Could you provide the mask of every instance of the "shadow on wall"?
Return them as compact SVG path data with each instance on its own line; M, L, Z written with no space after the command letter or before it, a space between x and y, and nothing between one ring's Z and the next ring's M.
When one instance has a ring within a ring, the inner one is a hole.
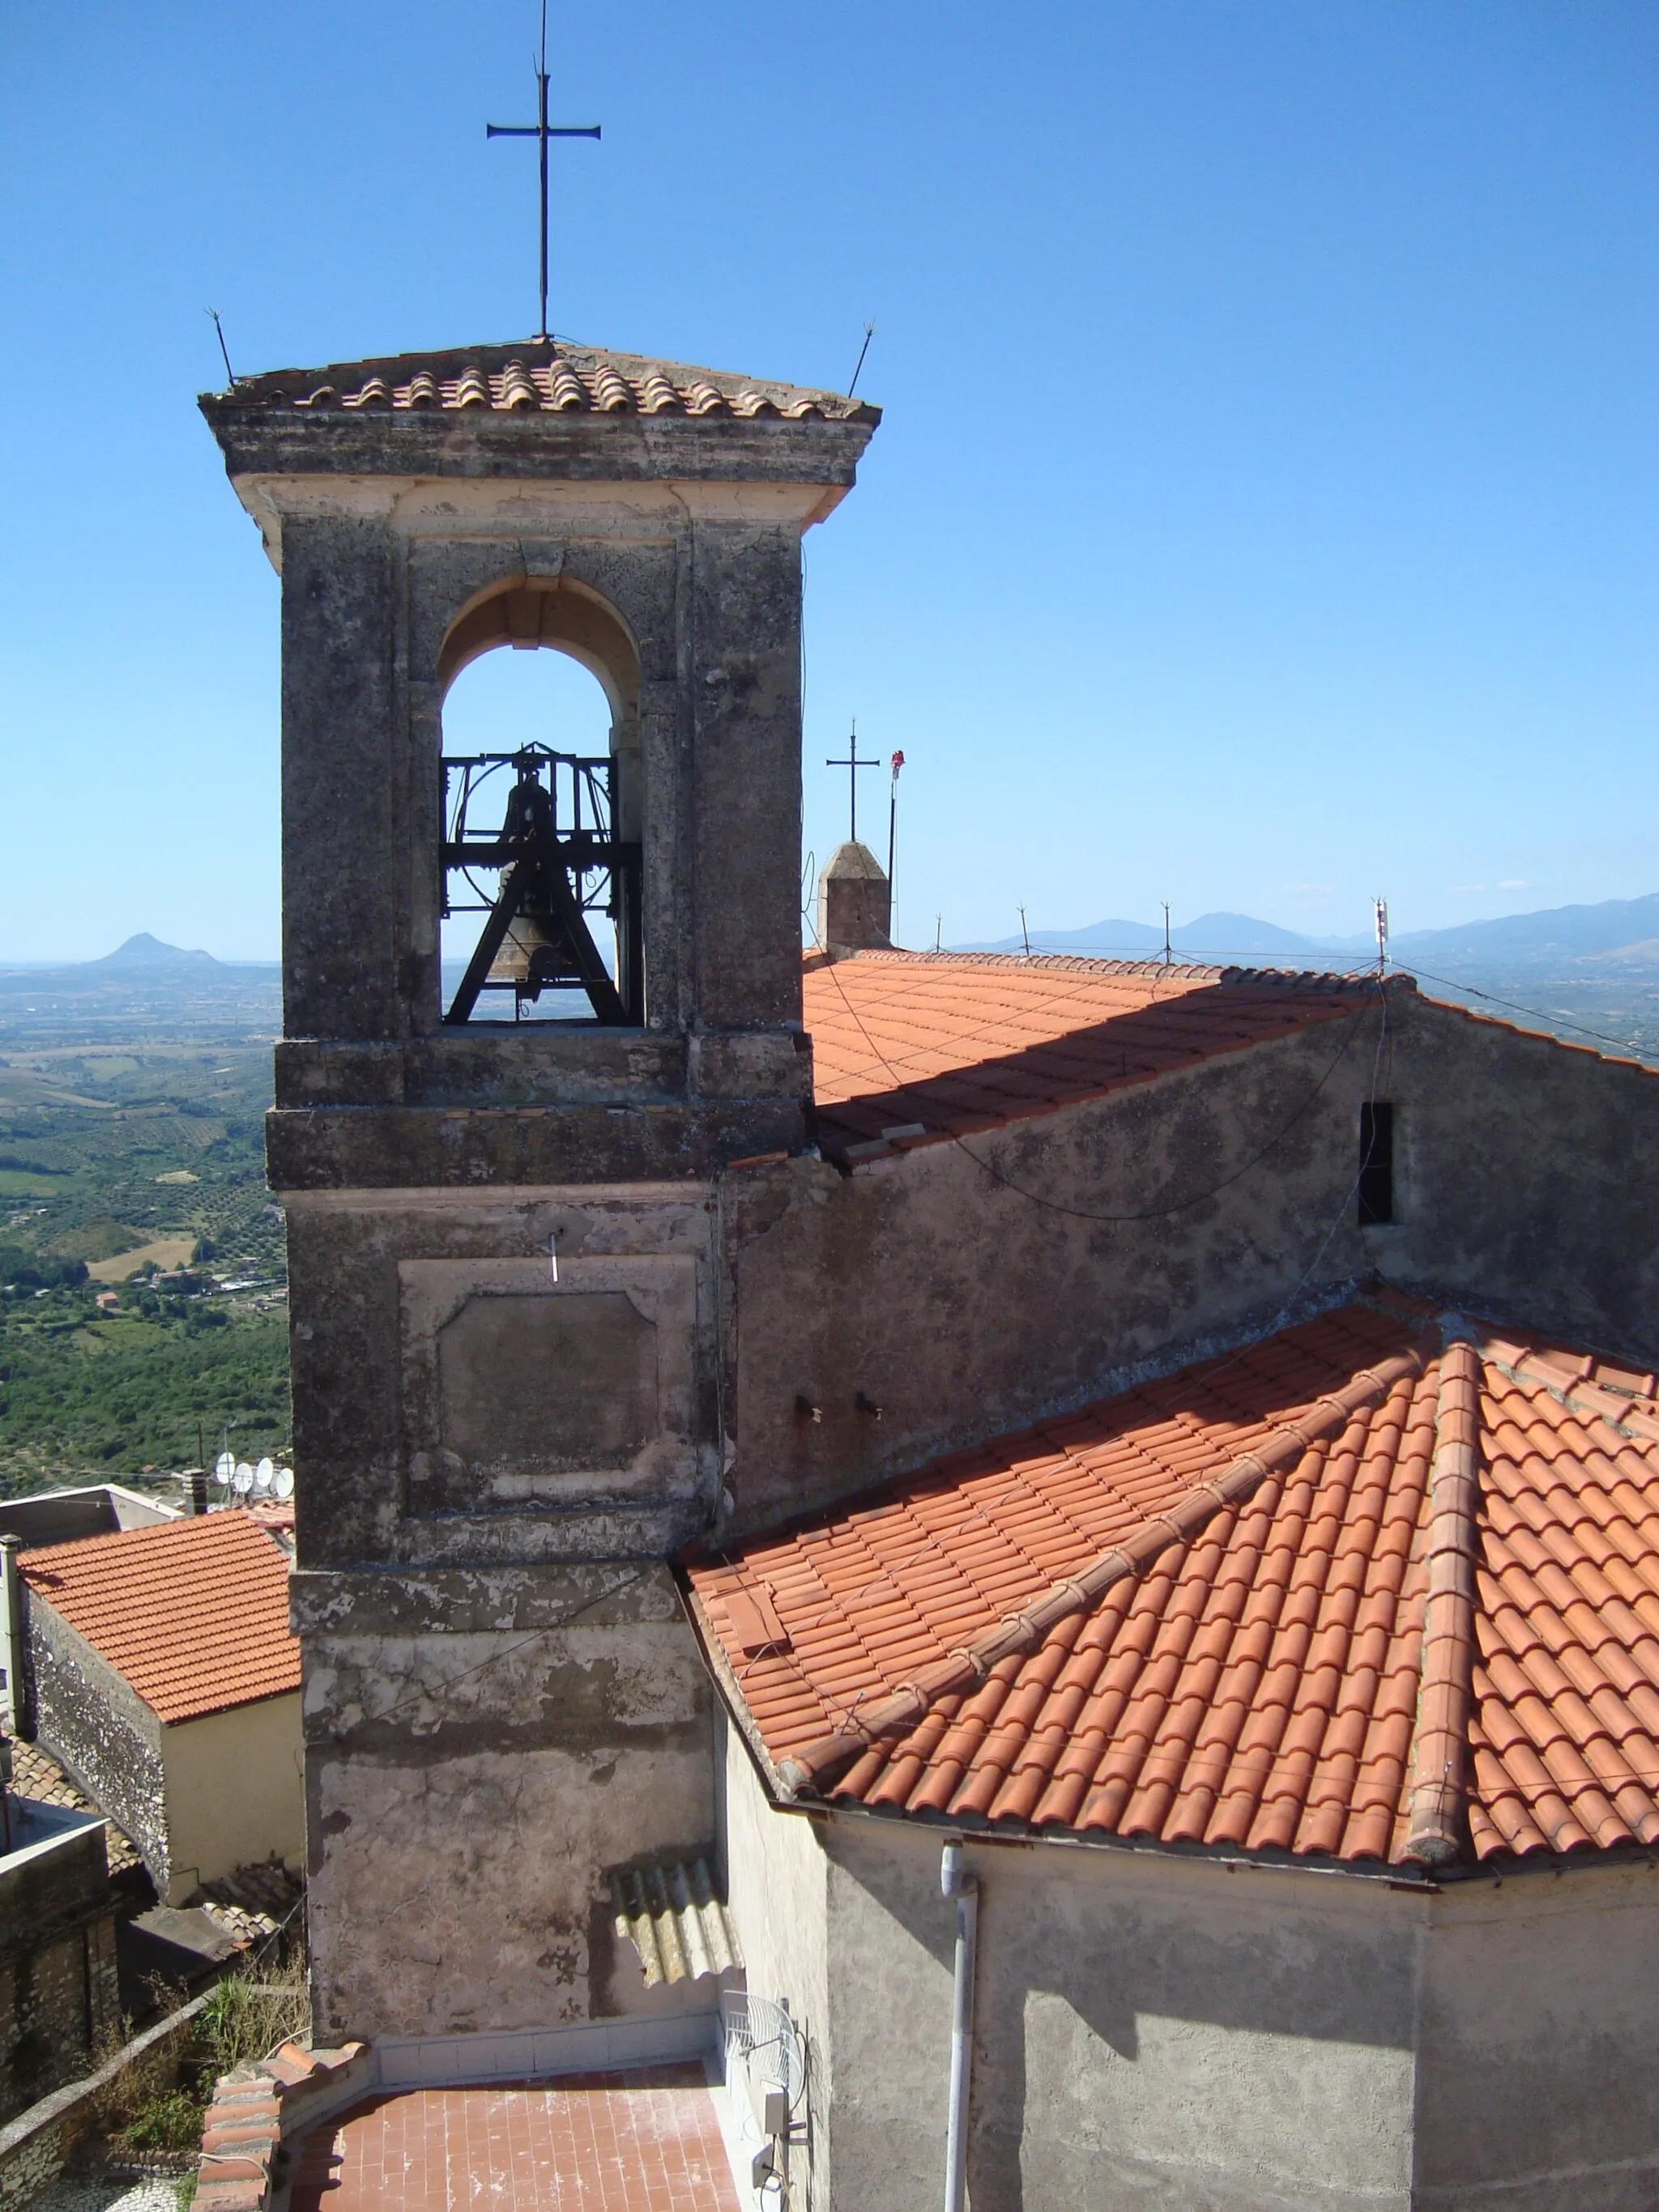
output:
M1214 2181L1261 2160L1331 2185L1333 2203L1374 2182L1391 2132L1376 2114L1397 2100L1401 2138L1409 2130L1413 1993L1412 1915L1386 1925L1368 1895L1345 1899L1348 1911L1310 1910L1213 1863L1144 1869L1112 1853L1071 1854L1063 1871L1039 1869L1031 1853L997 1850L982 1855L969 2174L971 2200L1008 2212L1093 2201L1085 2177L1109 2158L1123 2183L1163 2198L1175 2167L1209 2166ZM891 2124L911 2130L942 2094L948 2059L953 1917L938 1896L938 1836L861 1835L835 1826L825 1841L847 1876L832 1911L830 1950L841 1981L834 2067L843 2081L912 2074L915 2088ZM849 2052L845 2039L890 2039L902 2021L902 2049ZM857 1987L882 1991L881 2025L852 2002ZM926 1990L896 1985L919 1953L927 1958Z

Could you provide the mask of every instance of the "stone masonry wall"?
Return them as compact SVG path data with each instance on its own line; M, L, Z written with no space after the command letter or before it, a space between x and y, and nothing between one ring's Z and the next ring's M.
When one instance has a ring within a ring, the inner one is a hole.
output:
M139 1849L159 1894L167 1895L170 1872L160 1723L124 1680L33 1591L26 1598L28 1673L34 1733L68 1769L94 1803L103 1807Z
M5 2121L65 2081L88 2070L95 2051L118 2031L113 1903L109 1894L103 1826L88 1821L15 1856L0 1869L0 2122Z

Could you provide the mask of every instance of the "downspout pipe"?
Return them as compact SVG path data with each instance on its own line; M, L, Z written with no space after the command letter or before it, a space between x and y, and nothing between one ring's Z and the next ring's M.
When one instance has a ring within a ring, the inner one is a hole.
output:
M979 1896L977 1877L964 1869L961 1841L951 1841L943 1846L940 1869L941 1893L957 1903L945 2212L964 2212Z
M30 1723L24 1668L26 1638L22 1612L22 1592L17 1561L22 1541L15 1534L0 1535L0 1670L3 1670L4 1687L0 1696L7 1732L15 1738L32 1739L34 1732Z

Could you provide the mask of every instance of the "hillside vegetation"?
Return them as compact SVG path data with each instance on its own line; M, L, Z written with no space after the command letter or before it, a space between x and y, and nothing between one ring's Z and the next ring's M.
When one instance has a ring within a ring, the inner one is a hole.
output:
M246 1456L281 1450L289 1442L284 1230L264 1179L261 1116L270 1098L270 1045L240 1034L220 1043L167 1037L164 1012L151 1007L142 1043L108 1042L107 1007L100 1004L95 1040L59 1011L58 1036L81 1029L74 1042L46 1042L48 994L37 991L0 1058L0 1493L15 1494L64 1480L134 1476L195 1464L226 1437ZM114 1313L99 1309L99 1293L120 1299ZM151 1280L158 1265L172 1279Z

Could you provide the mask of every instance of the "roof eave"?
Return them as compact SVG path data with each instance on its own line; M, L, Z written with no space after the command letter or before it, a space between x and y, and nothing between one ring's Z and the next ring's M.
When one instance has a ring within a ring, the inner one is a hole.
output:
M460 410L306 409L243 403L234 395L204 395L198 404L222 451L231 478L252 476L556 480L596 483L737 481L849 488L875 425L858 421L659 415L472 408Z

